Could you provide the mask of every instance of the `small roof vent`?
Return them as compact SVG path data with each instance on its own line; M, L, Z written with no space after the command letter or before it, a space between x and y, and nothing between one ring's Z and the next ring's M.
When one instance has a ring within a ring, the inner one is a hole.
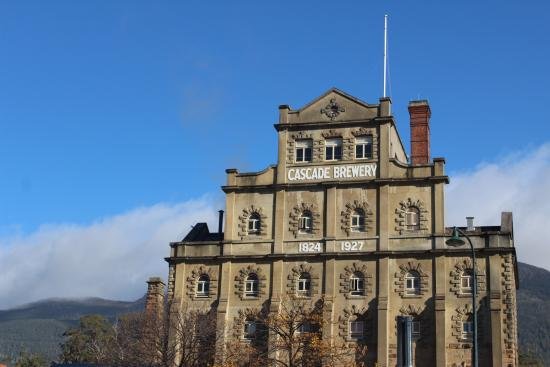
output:
M467 231L473 231L475 230L474 223L474 217L468 216L470 217L466 217L467 227Z

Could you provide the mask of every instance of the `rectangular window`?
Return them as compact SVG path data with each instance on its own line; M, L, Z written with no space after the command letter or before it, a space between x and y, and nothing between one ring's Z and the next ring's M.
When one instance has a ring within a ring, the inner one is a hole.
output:
M258 282L255 280L247 280L245 283L245 294L248 296L257 296L258 294Z
M198 281L197 286L197 296L201 297L207 296L209 291L209 282L207 281Z
M351 217L351 231L356 232L361 232L365 230L365 218L363 215L359 214L353 214Z
M295 162L299 163L300 162L311 162L312 160L312 141L309 139L305 140L297 140L295 144Z
M337 160L341 160L342 158L342 139L336 138L334 139L326 139L325 144L325 160L330 161Z
M364 287L364 280L361 278L352 278L350 281L350 287L351 295L363 295Z
M298 282L298 291L306 293L307 292L310 290L310 280L308 279L299 279Z
M359 338L363 337L364 329L364 322L362 321L351 321L350 324L350 336L353 338Z
M259 231L259 226L260 222L259 219L251 218L248 221L248 233L258 233Z
M300 232L310 232L312 227L311 226L311 217L307 216L303 216L299 218L299 228Z
M372 159L373 155L372 153L373 149L372 144L373 139L371 135L367 135L369 136L365 136L357 137L355 141L356 145L355 146L355 151L356 159Z

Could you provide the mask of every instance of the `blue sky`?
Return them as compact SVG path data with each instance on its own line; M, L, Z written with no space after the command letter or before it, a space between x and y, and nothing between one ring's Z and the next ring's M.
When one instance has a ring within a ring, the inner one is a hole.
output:
M227 167L256 171L276 160L276 136L272 125L277 119L277 105L286 103L297 108L334 86L371 103L381 97L383 14L390 14L390 50L391 94L402 137L408 147L408 100L428 97L432 107L432 155L446 157L449 172L468 169L483 161L548 140L547 107L550 103L549 7L547 2L530 2L520 6L517 2L408 2L310 1L290 2L118 1L25 1L0 4L0 35L2 42L0 65L0 227L4 233L15 228L27 232L46 222L85 222L141 205L186 200L208 192L218 193Z

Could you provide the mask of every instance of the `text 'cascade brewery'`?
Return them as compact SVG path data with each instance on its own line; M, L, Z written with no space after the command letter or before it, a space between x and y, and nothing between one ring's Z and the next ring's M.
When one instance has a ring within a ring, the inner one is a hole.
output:
M376 177L377 164L360 164L358 165L348 165L328 167L298 168L292 168L288 169L288 181L305 180L341 179Z
M182 344L195 345L196 351L183 351L177 355L203 355L205 364L223 363L245 366L253 356L258 365L325 366L328 356L338 359L337 366L395 366L402 361L400 353L406 350L411 365L444 367L472 365L473 338L477 335L479 360L483 366L518 367L516 298L517 268L511 213L503 212L500 226L458 227L471 240L476 257L474 262L467 247L450 248L446 243L454 230L445 225L445 185L449 183L444 159L430 157L430 106L426 100L409 102L411 155L407 154L392 113L390 98L384 97L375 103L367 103L334 88L299 109L280 105L278 122L274 125L277 135L277 162L258 172L241 172L233 168L226 170L225 211L220 211L218 232L211 232L206 223L197 223L183 239L170 244L167 297L171 314L194 311L215 323L211 329L190 333L201 342ZM147 302L159 301L164 293L158 286L155 291ZM279 322L291 313L293 322Z

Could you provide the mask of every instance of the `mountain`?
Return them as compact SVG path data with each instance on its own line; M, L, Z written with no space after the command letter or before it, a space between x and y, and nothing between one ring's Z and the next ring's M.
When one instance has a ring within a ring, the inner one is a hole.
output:
M518 319L518 332L520 351L536 357L544 361L544 366L550 366L550 272L544 269L522 263L518 263L520 288L517 293Z
M145 297L144 297L133 302L112 301L99 298L77 299L73 300L63 299L49 299L29 304L5 311L0 311L0 361L19 355L21 350L42 354L52 361L57 357L59 344L62 340L62 334L67 328L75 326L82 315L91 314L100 314L113 321L117 315L144 309ZM544 365L550 366L550 298L550 272L544 269L518 262L520 286L517 294L520 352L544 361ZM531 366L536 366L536 364L525 364Z
M8 310L0 311L0 361L5 360L9 361L18 356L23 351L42 354L48 360L55 360L59 353L59 345L63 339L62 335L68 328L76 326L80 317L89 314L101 314L113 322L118 315L126 313L143 310L145 302L145 296L133 302L115 301L98 298L74 299L48 299L24 305Z

